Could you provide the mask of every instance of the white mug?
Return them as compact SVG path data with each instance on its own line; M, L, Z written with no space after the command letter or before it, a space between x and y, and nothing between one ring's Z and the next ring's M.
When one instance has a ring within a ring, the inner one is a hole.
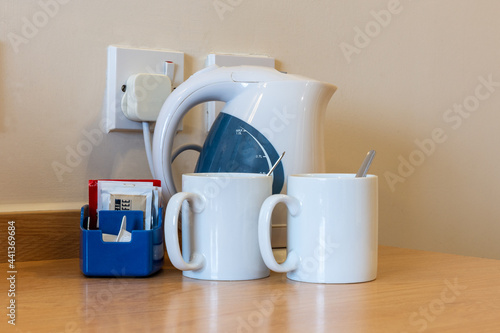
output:
M353 283L375 280L377 273L378 239L378 177L373 175L357 178L352 174L300 174L288 176L287 195L273 195L264 201L259 218L259 243L264 262L272 270L278 272L287 272L287 277L292 280L316 283ZM270 242L270 220L273 209L280 202L286 203L288 210L287 233L287 259L279 265L274 258Z
M260 208L265 199L272 194L272 177L263 174L247 173L193 173L182 175L182 191L171 197L168 203L165 215L165 239L169 257L173 265L177 268L184 271L183 275L191 278L209 280L247 280L263 278L269 276L269 270L264 263L260 253L258 241L258 219ZM182 205L182 255L180 249L178 235L178 216Z

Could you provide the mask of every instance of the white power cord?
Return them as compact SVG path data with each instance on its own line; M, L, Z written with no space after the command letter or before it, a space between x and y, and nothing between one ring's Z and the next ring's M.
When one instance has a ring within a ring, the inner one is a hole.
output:
M153 178L155 178L153 165L152 152L151 135L150 130L150 126L149 122L143 121L145 122L142 122L145 147L147 158L148 163L151 174Z

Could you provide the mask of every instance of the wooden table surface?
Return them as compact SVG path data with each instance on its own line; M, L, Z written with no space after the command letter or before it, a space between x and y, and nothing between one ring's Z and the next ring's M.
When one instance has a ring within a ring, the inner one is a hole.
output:
M312 332L500 332L500 261L381 246L379 252L379 274L375 281L357 284L333 285L300 283L289 280L282 274L273 273L267 279L239 282L220 282L195 280L182 277L181 272L168 266L154 276L147 278L87 278L80 273L77 259L68 259L17 263L15 295L16 313L16 326L7 324L8 286L3 278L0 291L3 296L0 332ZM8 271L7 264L0 265L4 272Z

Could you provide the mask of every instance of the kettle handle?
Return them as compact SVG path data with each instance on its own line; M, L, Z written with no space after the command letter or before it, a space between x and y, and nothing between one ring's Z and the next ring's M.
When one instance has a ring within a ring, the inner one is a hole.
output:
M218 101L227 102L239 93L243 88L241 84L232 80L232 69L215 65L206 68L194 74L187 80L177 87L169 96L164 103L157 120L153 140L153 160L154 178L161 180L162 192L163 200L166 201L177 192L174 184L170 160L172 152L174 137L180 122L186 113L193 107L201 103L211 101Z

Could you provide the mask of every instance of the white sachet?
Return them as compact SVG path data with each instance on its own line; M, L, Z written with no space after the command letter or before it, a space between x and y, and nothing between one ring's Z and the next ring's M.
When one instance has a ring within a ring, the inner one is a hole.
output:
M120 182L104 181L99 183L98 190L98 202L97 213L101 210L140 210L144 213L142 229L151 230L153 219L153 212L157 213L157 208L153 210L153 189L157 189L151 183L137 182Z
M104 242L130 242L131 240L131 233L126 230L126 216L123 216L121 226L118 235L103 233L102 234L102 238Z

